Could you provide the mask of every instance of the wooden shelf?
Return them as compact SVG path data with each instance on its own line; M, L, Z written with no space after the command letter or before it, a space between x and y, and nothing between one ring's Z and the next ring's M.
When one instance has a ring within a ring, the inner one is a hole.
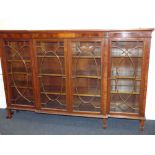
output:
M29 76L31 75L31 73L21 72L16 72L10 73L11 72L7 73L11 75L14 74L24 75L25 74Z
M78 93L80 94L74 94L72 95L77 96L90 97L101 97L101 95L99 94L82 94Z
M19 86L17 86L17 88L26 89L32 89L32 87ZM14 88L16 87L12 85L10 87Z
M46 92L48 91L44 92L41 92L41 94L47 94L51 95L49 94L53 95L57 95L61 94L62 95L66 95L66 93L62 92L63 93L56 92L52 92L50 91Z
M141 78L137 78L130 76L113 76L109 79L113 80L118 79L131 79L139 81L141 80Z
M139 95L141 93L137 92L133 92L121 91L117 92L119 91L111 91L111 94L126 94Z
M73 56L73 58L74 58L87 59L87 58L90 59L95 59L93 58L97 59L100 59L102 57L100 56L93 56L95 57L91 56Z
M65 77L66 75L61 74L57 74L45 73L41 73L43 74L39 74L39 76L52 76L61 77Z
M57 107L53 108L49 106L52 105L48 103L51 101L47 102L41 102L41 105L45 107L42 108L51 108L57 110L58 107L56 108ZM63 100L58 99L60 100L59 101L63 104ZM66 107L66 104L63 105L64 106ZM52 102L54 102L53 100ZM60 107L60 109L61 109L61 108ZM62 106L62 105L61 105L61 106Z
M100 97L101 95L101 94L100 90L92 87L91 89L90 87L88 91L88 88L82 87L78 87L78 94L75 87L73 93L74 97L75 96L91 97L96 96L96 97Z
M97 97L101 97L101 95L97 94L76 94L76 93L72 95L76 96L80 96L87 97L91 97L96 96ZM52 92L41 92L41 94L46 94L57 95L61 94L62 95L66 95L66 93Z
M90 78L97 79L101 79L101 76L97 76L87 75L75 75L77 76L73 76L73 78Z
M23 60L16 60L18 59L14 60L8 60L8 62L23 62ZM29 60L24 60L24 61L28 63L32 61Z
M111 56L111 58L143 58L143 56L129 56L131 57L123 56Z
M118 46L112 46L112 48L118 48L119 50ZM143 48L143 46L137 46L137 48Z
M57 56L46 56L42 55L44 56L41 55L36 56L39 58L57 58ZM59 56L58 54L58 57L63 58L65 57L63 56Z

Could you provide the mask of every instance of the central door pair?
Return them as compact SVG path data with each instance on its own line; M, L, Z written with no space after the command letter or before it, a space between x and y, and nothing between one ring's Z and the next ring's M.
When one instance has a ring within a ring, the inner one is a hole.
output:
M36 47L35 49L37 58L38 68L39 85L40 89L40 93L41 109L49 109L64 110L70 112L85 112L99 114L103 114L103 105L102 93L103 73L103 40L96 39L78 39L74 40L70 39L62 40L37 40L35 43Z

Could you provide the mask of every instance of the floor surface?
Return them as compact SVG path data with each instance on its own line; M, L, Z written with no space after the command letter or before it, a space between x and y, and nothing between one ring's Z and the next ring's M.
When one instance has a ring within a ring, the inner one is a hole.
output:
M136 120L122 119L109 118L107 122L107 129L103 129L102 126L102 119L94 118L76 117L55 115L41 114L31 112L23 111L15 112L12 119L6 119L6 112L3 108L0 111L0 134L3 135L138 135L147 134L154 135L155 133L155 121L151 120L149 120L145 121L145 128L143 133L139 129L139 121Z

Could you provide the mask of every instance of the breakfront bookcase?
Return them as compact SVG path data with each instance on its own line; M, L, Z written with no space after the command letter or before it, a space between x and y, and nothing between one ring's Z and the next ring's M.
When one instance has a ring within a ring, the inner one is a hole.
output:
M136 119L140 121L140 127L144 128L146 95L148 72L149 58L151 35L153 29L136 29L132 30L40 30L27 31L23 30L14 30L0 31L0 42L1 60L7 105L7 118L11 118L13 114L13 110L27 110L42 113L67 115L104 118L103 119L104 128L106 128L106 121L108 117L123 118Z

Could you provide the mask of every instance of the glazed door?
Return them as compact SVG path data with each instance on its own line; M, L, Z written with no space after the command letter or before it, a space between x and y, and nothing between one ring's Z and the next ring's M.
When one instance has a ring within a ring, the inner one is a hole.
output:
M38 68L38 72L40 91L40 96L41 108L46 109L51 109L66 110L66 76L65 61L64 42L63 40L38 40L34 42L36 43L35 44Z
M141 107L142 109L141 100L142 96L141 91L142 91L141 86L143 73L144 73L142 69L143 65L144 49L144 44L143 40L135 41L137 40L122 40L124 41L116 40L111 41L110 59L111 63L110 72L110 82L109 80L110 86L110 102L109 111L110 113L119 114L132 114L139 115L140 111Z
M12 40L14 39L8 40L8 39L3 41L2 62L4 77L7 101L8 106L22 106L27 107L34 106L34 97L33 92L32 71L31 60L30 55L32 51L31 52L30 42L27 40Z
M81 39L72 41L70 46L71 48L72 66L71 77L72 75L72 108L74 112L89 112L93 113L93 112L97 113L101 113L102 103L101 87L102 75L102 51L103 43L101 40L89 39Z

